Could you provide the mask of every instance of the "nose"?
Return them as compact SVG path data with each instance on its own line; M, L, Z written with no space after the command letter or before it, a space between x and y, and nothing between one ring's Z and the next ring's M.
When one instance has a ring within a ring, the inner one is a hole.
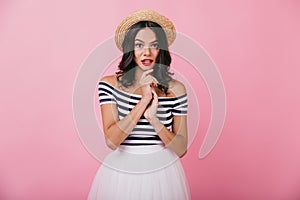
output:
M151 49L149 47L145 47L144 49L144 53L143 51L144 55L150 55L151 53Z

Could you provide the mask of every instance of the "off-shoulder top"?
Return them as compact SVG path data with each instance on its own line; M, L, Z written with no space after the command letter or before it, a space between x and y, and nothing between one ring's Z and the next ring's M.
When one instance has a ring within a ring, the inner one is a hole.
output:
M116 104L117 106L119 118L120 120L126 116L136 104L140 101L142 96L138 94L134 94L123 91L116 88L110 84L101 80L98 85L98 89L99 101L100 105L107 104ZM188 104L187 93L177 97L158 97L158 103L157 116L164 126L170 130L172 130L173 118L174 115L187 115ZM155 131L151 124L142 116L132 131L129 135L120 145L158 145L163 144L160 138Z

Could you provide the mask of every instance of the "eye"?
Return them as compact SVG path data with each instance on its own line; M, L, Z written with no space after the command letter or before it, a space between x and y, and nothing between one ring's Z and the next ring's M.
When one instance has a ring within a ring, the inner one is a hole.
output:
M137 43L136 42L135 47L139 49L143 48L143 44L139 43Z
M150 46L154 49L158 49L159 45L158 43L155 43Z

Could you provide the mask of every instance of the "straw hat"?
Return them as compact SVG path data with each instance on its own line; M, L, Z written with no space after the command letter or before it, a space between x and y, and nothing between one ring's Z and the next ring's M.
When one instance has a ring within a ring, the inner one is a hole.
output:
M115 35L115 42L118 48L122 51L122 44L126 33L130 28L133 25L138 22L143 21L150 21L158 23L164 30L166 34L168 45L169 46L173 43L176 37L176 32L175 28L173 24L169 19L162 15L152 10L148 9L141 9L143 10L138 10L134 12L123 20L119 25L116 30Z

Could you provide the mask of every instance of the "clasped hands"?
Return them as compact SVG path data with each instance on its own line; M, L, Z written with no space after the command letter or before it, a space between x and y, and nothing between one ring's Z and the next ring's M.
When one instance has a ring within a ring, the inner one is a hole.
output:
M142 93L142 97L140 102L144 105L146 105L143 115L148 121L152 126L157 133L161 131L164 126L160 121L157 116L158 100L158 96L155 91L154 87L156 87L158 83L158 82L155 77L149 74L154 70L152 69L151 69L143 72L139 81L138 86L141 89ZM128 113L129 122L127 119L127 123L118 123L118 126L124 133L129 134L132 130L132 128L136 125L132 123L132 119Z
M142 100L148 102L146 103L150 104L145 110L143 115L150 123L155 120L158 119L156 115L158 106L158 96L156 92L155 91L154 87L156 87L158 83L157 79L151 75L149 74L154 71L151 69L144 72L143 73L140 79L140 83L142 91Z

